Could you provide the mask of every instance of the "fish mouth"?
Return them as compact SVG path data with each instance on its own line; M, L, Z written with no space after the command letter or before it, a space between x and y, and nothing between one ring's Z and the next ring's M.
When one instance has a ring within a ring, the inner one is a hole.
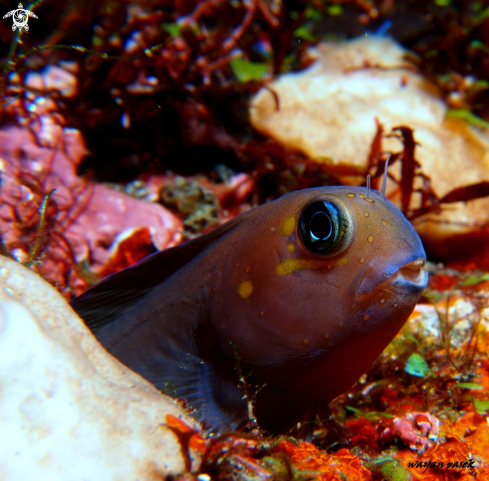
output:
M425 260L423 259L418 259L403 266L393 275L387 279L386 283L391 283L396 281L405 282L411 284L416 287L425 287L427 283L428 277L428 273L424 270Z
M375 269L376 260L374 257L358 288L356 293L358 297L368 296L373 291L384 287L390 286L404 290L415 291L420 291L426 287L428 279L428 273L424 270L425 262L425 258L417 258L401 265L391 274L387 272L380 272Z

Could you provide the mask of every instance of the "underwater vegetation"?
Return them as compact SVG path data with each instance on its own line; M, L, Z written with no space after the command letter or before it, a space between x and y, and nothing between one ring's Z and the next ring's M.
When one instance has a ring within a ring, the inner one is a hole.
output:
M0 23L1 90L0 119L0 229L2 254L15 258L47 278L69 300L105 277L135 263L147 255L207 232L248 209L302 188L340 184L344 178L335 169L254 130L249 123L251 98L278 74L305 71L315 60L310 48L325 40L345 40L360 35L389 34L408 50L417 69L438 88L450 119L459 119L484 134L489 124L489 1L307 0L271 0L225 1L213 0L60 2L44 0L24 6L37 14L28 31L13 31L7 18ZM429 264L431 280L422 300L399 335L354 387L331 403L334 418L315 422L311 443L289 437L271 438L251 424L248 430L206 438L177 419L173 424L190 456L198 452L201 462L188 462L194 472L181 479L318 479L489 479L488 457L489 363L487 359L488 342L489 242L486 220L479 223L476 234L458 237L449 249L432 254L445 265ZM389 177L403 213L412 221L447 206L488 197L487 180L459 188L440 196L432 186L437 181L420 170L416 155L420 148L413 127L405 123L388 132L380 121L359 184L370 174L373 188L379 188L389 158ZM383 150L381 139L390 136L398 139L398 150Z

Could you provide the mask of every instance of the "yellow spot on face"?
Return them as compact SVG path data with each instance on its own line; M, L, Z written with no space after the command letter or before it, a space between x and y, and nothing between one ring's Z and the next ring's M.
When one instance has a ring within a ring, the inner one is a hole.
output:
M289 252L293 252L295 247L294 244L295 243L290 243L287 245L287 249Z
M355 194L353 193L349 193L348 196L349 198L353 198Z
M309 342L309 340L307 339L305 339L303 340L304 344L308 344Z
M335 265L347 265L348 263L348 258L345 256L339 259L335 262Z
M367 212L364 213L365 217L369 217L369 213Z
M342 322L340 322L339 325L339 327L343 327L344 323Z
M360 261L360 263L364 263L365 259L363 258L361 258Z
M385 299L381 299L380 302L381 303L383 304L385 301Z
M365 198L364 194L360 194L359 197L361 198Z
M384 219L382 222L383 225L387 225L387 223Z
M244 281L239 285L238 290L239 295L244 299L248 298L251 294L253 290L253 286L252 282L247 280L248 281Z
M291 258L283 261L277 266L276 271L277 275L283 275L290 274L297 270L304 269L310 269L315 268L320 266L316 261L301 259Z
M366 201L370 203L374 203L374 200L371 198L367 198Z
M286 236L291 235L294 233L295 227L295 218L294 216L290 216L285 219L280 228L280 234Z
M369 243L372 243L373 241L373 237L371 236L369 236L367 240L368 240Z
M368 320L369 316L367 315L365 315L364 318L364 320Z

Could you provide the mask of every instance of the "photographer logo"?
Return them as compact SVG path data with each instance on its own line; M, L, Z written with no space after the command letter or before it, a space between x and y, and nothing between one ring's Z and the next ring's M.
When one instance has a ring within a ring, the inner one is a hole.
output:
M15 31L18 27L20 32L23 28L25 31L29 31L28 20L29 17L38 18L34 13L28 10L24 9L22 3L19 3L18 8L9 12L2 17L5 18L12 17L13 21L12 30Z

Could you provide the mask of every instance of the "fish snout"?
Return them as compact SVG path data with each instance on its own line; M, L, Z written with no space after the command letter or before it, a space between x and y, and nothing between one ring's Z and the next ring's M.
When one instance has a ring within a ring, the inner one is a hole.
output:
M425 259L420 258L414 261L408 263L403 266L392 276L391 281L395 281L398 280L402 282L406 282L423 288L426 286L428 278L428 273L424 269L425 263Z
M415 303L428 283L428 274L424 268L425 260L421 258L407 263L401 267L381 285L381 289L385 288L393 294L402 298L404 302L408 302L409 299L415 299Z
M428 279L428 274L424 268L426 260L423 256L397 265L391 263L389 266L382 266L379 258L373 259L359 285L356 293L359 298L370 295L374 290L387 288L394 291L414 294L421 291L426 287Z

